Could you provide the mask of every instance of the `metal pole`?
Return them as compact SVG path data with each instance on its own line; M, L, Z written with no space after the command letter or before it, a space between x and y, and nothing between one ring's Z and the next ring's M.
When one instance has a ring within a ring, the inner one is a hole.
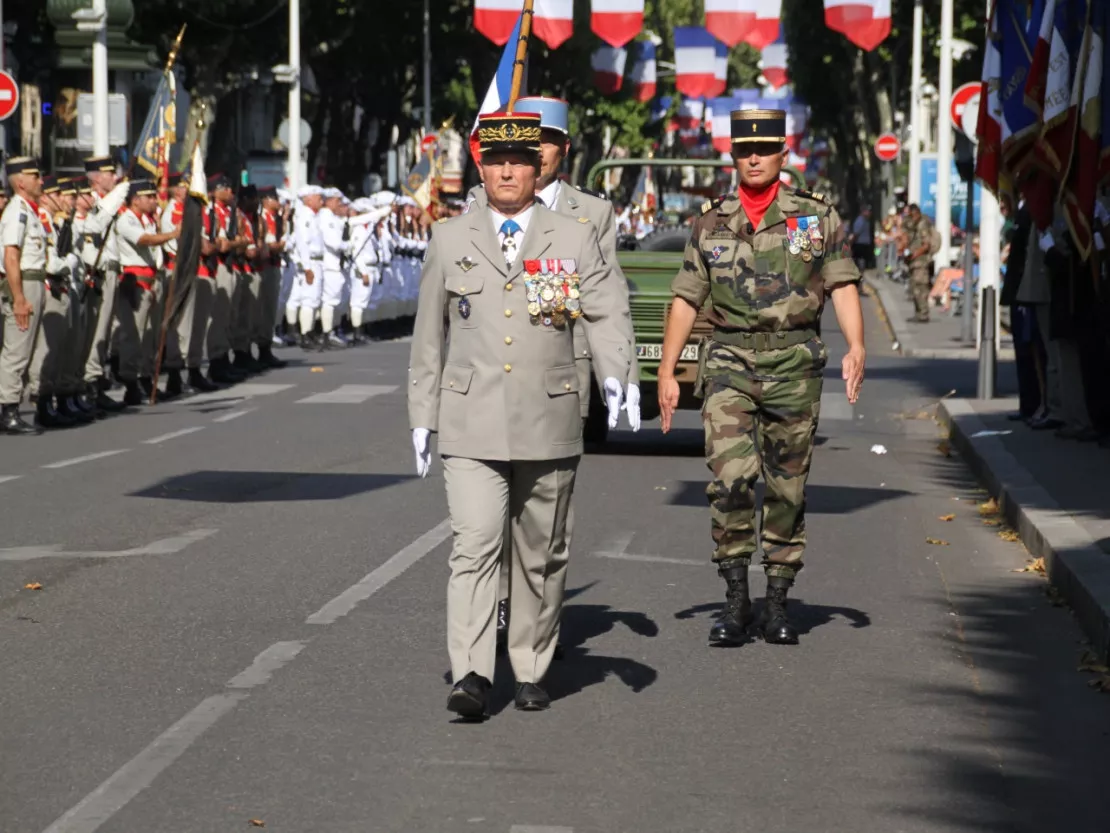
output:
M304 183L300 182L300 169L302 154L301 125L300 30L300 0L289 0L289 61L293 76L290 83L288 108L289 136L287 166L288 170L289 189L294 195Z
M910 103L911 126L910 130L911 140L909 151L909 167L907 197L910 203L921 204L921 155L923 144L924 121L921 117L921 92L922 84L923 0L916 0L914 8Z
M980 340L978 387L977 394L980 399L994 398L996 372L997 348L999 335L997 301L1000 283L1001 217L998 199L986 188L982 188L979 231L980 229L980 276L979 285L981 294L979 306L983 327ZM988 22L991 12L992 0L986 2ZM973 191L969 195L969 206L972 202Z
M424 0L423 60L424 61L423 74L423 120L425 133L430 134L432 130L431 105L431 59L430 36L430 5L429 0Z
M951 228L951 202L952 130L950 103L952 95L952 53L954 0L942 0L939 78L936 217L936 225L941 237L941 244L937 260L942 269L950 263Z
M96 32L92 47L92 83L94 100L93 119L93 153L99 157L110 154L109 137L108 70L106 24L106 0L93 0L92 10L100 16L100 25Z
M974 269L975 259L972 243L972 238L974 226L973 201L974 193L974 176L971 181L967 182L968 196L967 201L964 227L965 231L965 249L963 261L964 274L961 331L962 343L966 346L974 346L976 340L975 335L976 314L975 309L976 292L972 278ZM980 250L982 253L982 237Z

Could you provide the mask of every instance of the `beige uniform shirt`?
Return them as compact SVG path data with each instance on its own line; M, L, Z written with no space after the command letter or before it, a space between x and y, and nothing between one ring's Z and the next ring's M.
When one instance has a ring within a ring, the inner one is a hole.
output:
M49 254L49 243L48 236L35 208L26 200L18 195L13 195L0 218L0 249L6 250L10 245L20 249L20 271L46 271Z

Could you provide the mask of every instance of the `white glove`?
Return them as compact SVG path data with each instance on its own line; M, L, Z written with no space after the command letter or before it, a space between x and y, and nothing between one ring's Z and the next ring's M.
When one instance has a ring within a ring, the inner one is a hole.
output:
M605 392L608 411L608 424L611 429L617 426L623 398L623 390L622 386L618 380L612 377L608 377L604 381L603 387Z
M1043 233L1039 239L1039 247L1041 251L1046 253L1054 247L1055 242L1051 227Z
M416 428L412 430L412 440L415 453L415 461L417 474L422 478L426 477L430 469L430 430L426 428Z
M1101 252L1105 250L1105 242L1100 232L1095 231L1094 236L1094 242L1097 250Z
M627 398L624 406L632 432L637 432L641 426L640 395L639 387L635 384L629 383L627 390Z
M1095 217L1101 224L1105 225L1110 224L1110 213L1101 201L1096 201L1094 211Z

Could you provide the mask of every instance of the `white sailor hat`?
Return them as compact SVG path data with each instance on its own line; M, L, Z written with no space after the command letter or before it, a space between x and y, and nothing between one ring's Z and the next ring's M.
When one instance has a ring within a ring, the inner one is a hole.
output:
M351 204L354 209L360 213L366 213L374 209L376 207L369 198L361 197L354 200Z
M415 199L407 195L403 195L397 199L397 203L403 206L407 207L409 206L414 207L418 207L418 204Z
M324 193L323 189L316 185L305 185L300 188L297 193L298 199L304 199L311 196L322 196Z
M324 189L323 190L323 195L325 199L342 198L343 196L342 192L337 188L333 187L329 187Z
M291 199L291 194L287 189L283 188L276 188L276 194L277 198L283 203L288 203Z
M395 194L389 191L381 191L374 194L369 198L375 207L385 207L393 204L395 198Z

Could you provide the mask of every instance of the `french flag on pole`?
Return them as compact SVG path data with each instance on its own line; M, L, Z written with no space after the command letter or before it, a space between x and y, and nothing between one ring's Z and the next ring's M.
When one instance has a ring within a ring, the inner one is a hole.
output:
M712 126L711 131L713 148L723 153L731 152L731 112L740 108L739 103L735 98L725 96L712 99L707 106L712 109Z
M641 31L643 24L644 0L591 0L591 30L612 47L622 47L631 40Z
M520 0L514 0L516 8L516 20L506 41L493 79L480 106L471 131L470 144L471 154L477 164L480 158L477 139L478 116L505 110L508 105L511 92L513 72L517 46L520 38L522 19ZM527 66L525 70L520 92L521 97L527 95Z
M717 67L717 41L704 27L674 27L674 33L676 74L675 79L676 89L685 96L692 98L700 98L714 94L718 84Z
M533 33L552 50L556 49L573 35L573 0L535 0L534 8Z
M475 0L474 25L476 30L497 45L505 45L510 39L520 16L522 7L522 0Z
M729 46L735 46L743 40L755 22L758 0L704 0L706 29L716 38Z
M616 48L608 46L601 46L592 54L591 65L594 72L595 85L599 91L606 95L611 95L621 90L627 57L627 51L623 48Z
M655 96L657 89L656 60L656 49L654 43L646 40L637 42L634 46L634 62L629 75L632 96L634 100L645 102L649 101Z
M852 43L867 51L874 50L891 32L891 0L824 0L826 26L845 35Z
M755 18L744 40L756 49L762 49L780 37L782 0L755 0L756 8Z
M707 94L711 96L719 96L724 93L727 88L728 64L728 46L718 41L715 45L715 58L714 71L716 83Z
M764 47L761 54L762 60L762 73L768 85L777 90L789 82L788 68L788 48L780 28L778 39Z

